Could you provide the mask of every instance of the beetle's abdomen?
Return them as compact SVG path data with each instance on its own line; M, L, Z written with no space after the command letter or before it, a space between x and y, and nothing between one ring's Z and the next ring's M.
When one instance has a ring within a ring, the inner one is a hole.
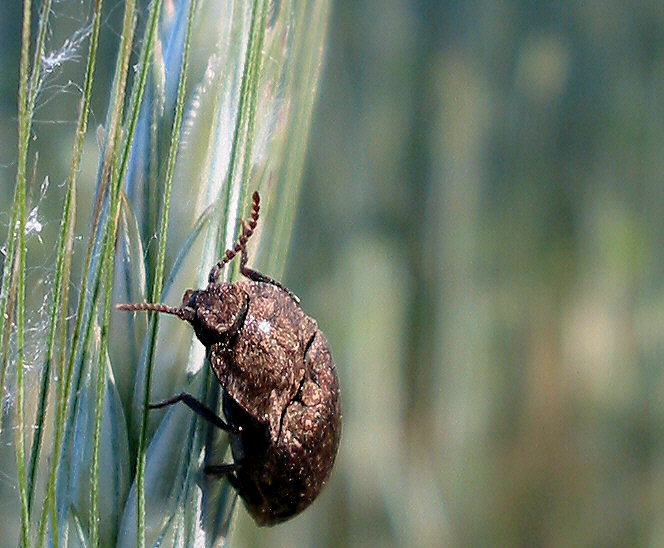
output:
M301 511L313 501L324 486L331 471L339 444L341 424L337 375L326 339L313 320L305 315L295 301L280 288L259 283L250 294L249 312L237 342L226 356L227 362L211 363L232 404L224 406L228 420L235 426L242 426L246 434L235 440L234 458L241 466L237 473L240 492L256 521L264 525L278 523ZM268 299L274 307L259 306L263 298ZM290 338L277 336L285 332L298 335ZM255 445L260 438L266 441L260 448Z

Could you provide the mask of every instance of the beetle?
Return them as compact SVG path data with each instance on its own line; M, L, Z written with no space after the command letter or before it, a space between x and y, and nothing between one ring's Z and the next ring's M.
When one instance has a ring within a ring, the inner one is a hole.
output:
M185 291L180 307L146 303L116 305L118 309L128 311L151 311L173 315L191 324L198 339L206 347L206 357L222 389L223 418L190 394L184 393L148 406L152 409L161 408L181 402L229 435L233 463L205 466L205 473L225 477L236 490L258 525L274 525L295 516L313 502L329 478L340 442L341 420L338 377L327 340L314 319L304 313L296 296L279 282L247 267L247 242L256 229L260 206L259 193L254 191L250 221L241 222L242 229L237 241L212 268L205 289ZM240 272L248 281L224 284L217 281L220 271L240 252Z

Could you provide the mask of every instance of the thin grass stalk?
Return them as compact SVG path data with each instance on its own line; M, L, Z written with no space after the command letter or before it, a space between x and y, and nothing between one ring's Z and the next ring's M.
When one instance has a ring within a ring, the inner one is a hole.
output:
M248 137L243 130L246 125L246 119L251 116L248 110L255 110L255 102L256 92L250 90L257 87L258 73L254 68L255 53L257 40L261 42L265 29L265 14L267 10L266 2L262 1L262 11L258 12L260 0L254 0L248 41L245 56L238 108L238 113L231 146L230 160L227 179L228 183L225 203L229 203L229 197L233 184L235 173L240 162L241 154L249 152L239 146L242 136ZM222 240L219 244L219 255L224 251L224 243ZM254 101L249 100L253 95ZM246 142L242 145L250 145ZM257 23L261 21L261 26ZM240 204L243 197L241 195Z
M139 68L133 85L130 103L130 112L127 122L121 154L118 160L112 163L111 180L111 200L107 222L107 227L112 227L105 232L106 236L104 244L105 253L111 253L117 227L117 221L120 187L124 177L144 90L150 55L152 50L158 19L161 7L161 0L154 0L151 4L144 39L139 57ZM95 436L93 452L98 454L99 440L97 430L97 422L101 417L101 398L97 395L95 415ZM98 481L98 459L93 456L92 477L92 501L97 497L96 492ZM139 522L144 521L144 506L138 510ZM91 521L96 521L96 503L91 510ZM89 339L90 328L92 320L89 319L85 339ZM109 316L105 316L103 321L107 324L102 326L102 330L107 329ZM144 534L142 542L139 535L137 546L144 546ZM112 269L112 258L106 266ZM106 292L110 292L110 282L106 288ZM96 380L101 383L101 372ZM100 355L106 355L102 348Z
M171 133L170 143L164 180L164 198L161 210L159 233L159 245L151 298L151 302L158 302L162 291L167 237L173 174L178 147L184 106L192 28L195 4L195 0L190 0L187 23L176 101L176 108ZM154 313L152 319L144 385L143 404L141 423L137 453L136 474L135 478L137 498L137 544L145 543L145 474L148 416L148 407L150 396L150 389L159 315Z
M51 467L48 483L48 511L50 518L51 541L53 546L57 548L58 542L57 508L55 491L58 466L62 457L61 448L67 411L67 404L71 391L73 370L84 317L84 313L88 292L88 277L84 274L90 270L95 239L102 209L102 200L112 163L119 141L119 127L122 116L124 91L126 84L136 19L135 8L135 0L128 0L125 4L122 29L112 88L110 114L107 125L106 143L97 193L97 198L91 221L90 235L84 261L76 317L69 352L65 352L66 342L66 332L67 302L62 300L60 310L60 351L58 379L57 409L54 419L55 423ZM40 526L39 546L43 545L45 534L45 507Z
M114 210L110 205L102 225L98 224L102 219L101 214L105 197L109 194L109 201L113 202L112 197L115 192L119 193L122 182L118 158L124 140L130 139L134 136L127 137L122 131L120 125L123 109L128 67L131 51L131 41L135 27L134 2L126 13L126 19L129 36L126 47L121 47L122 58L117 64L120 69L120 76L113 81L118 84L117 93L112 99L111 116L111 128L108 133L97 198L93 230L90 237L85 272L92 272L92 280L90 296L79 301L79 306L83 320L77 323L76 335L80 337L81 329L83 331L78 358L78 375L72 386L68 383L67 388L77 394L80 389L86 355L95 322L94 315L91 311L97 309L98 297L103 276L103 254L108 245L114 246L115 232L110 236L108 229ZM99 240L102 258L100 263L93 264L91 258L95 245ZM70 357L68 379L72 378L76 353ZM71 424L74 406L72 406L67 424ZM72 345L74 352L79 346ZM109 237L114 239L109 243Z
M113 253L119 219L120 205L121 180L117 178L117 168L115 163L112 170L108 211L104 223L101 227L101 242L102 260L94 270L91 287L90 308L94 311L98 305L99 293L103 284L104 290L104 301L102 307L102 316L101 329L105 345L100 346L98 366L96 372L95 412L93 430L93 451L91 467L89 527L90 538L98 538L98 490L100 433L105 375L105 362L100 359L107 354L107 342L108 326L110 315L107 311L110 307L110 296L113 266ZM71 386L76 395L80 392L88 349L94 326L96 325L96 314L90 313L86 319L79 360L80 365L76 380ZM75 404L71 409L67 424L73 424L74 420L73 415ZM117 132L114 148L119 150L120 132ZM111 252L111 260L107 257ZM106 280L110 275L111 281Z
M53 302L50 316L49 333L47 341L47 365L49 367L52 353L56 321L56 316L59 305L59 295L62 294L66 309L73 239L76 186L82 150L83 141L87 127L88 113L94 75L96 53L100 27L102 4L102 0L96 0L93 15L93 27L91 36L86 69L85 83L79 109L79 116L75 136L62 221L57 255ZM40 401L40 414L38 414L38 424L43 423L43 403L45 399L45 391L43 397ZM33 457L35 458L39 450L39 443L34 443ZM66 338L66 326L63 318L62 340ZM47 496L55 493L50 488ZM49 504L48 497L45 509ZM57 538L57 527L54 534ZM37 440L42 440L40 435Z
M15 252L15 235L17 220L17 210L13 206L12 214L8 230L4 268L3 267L2 285L0 291L0 332L2 335L2 347L3 357L0 366L0 379L2 382L1 386L4 387L9 343L9 336L11 325L11 313L9 305L10 286L12 283L12 273L14 268ZM15 186L13 201L14 205L18 199L17 193L19 188ZM0 432L2 426L0 421Z
M303 101L294 114L294 127L307 127L306 131L297 133L297 140L295 144L290 140L290 153L283 158L277 179L282 182L282 195L299 196L303 180L302 174L309 133L311 127L310 122L316 100ZM301 75L311 73L313 77L307 80L306 87L317 90L323 64L321 60L321 48L325 40L321 40L319 47L314 47L304 41L310 37L304 33L297 44L293 44L292 51L297 52L298 59L293 64L300 67L301 71L289 71L286 89L305 88ZM272 203L273 218L279 220L272 227L270 232L276 242L290 242L293 224L296 213L296 200L278 200ZM330 2L297 3L294 28L305 28L311 21L324 22L325 27L320 31L324 37L327 33L327 25L330 8ZM277 246L270 247L268 257L264 259L268 269L276 275L283 273L288 245L284 245L282 249ZM285 152L281 150L276 154L284 156Z
M24 117L27 124L27 131L24 136L24 127L19 123L19 155L24 154L24 169L27 164L27 137L31 123L38 86L38 79L41 59L43 55L46 31L51 5L51 0L45 0L42 6L42 10L39 19L39 28L29 87L27 85L27 61L29 54L30 33L22 33L22 40L19 94L19 115L22 104L25 108ZM7 244L6 265L13 264L15 246L16 210L13 210L9 230ZM4 268L0 294L0 310L4 311L6 306L9 286L9 279L13 268ZM0 315L0 332L4 332L4 322L11 317L7 315ZM0 386L4 386L4 378L6 361L4 359L0 376L2 382ZM15 185L14 204L18 198L19 185ZM24 2L24 18L23 31L25 31L25 6ZM30 16L30 5L28 5L28 23ZM28 93L26 102L26 93Z
M0 330L2 337L1 345L2 347L2 363L0 363L0 386L4 387L7 370L7 358L9 354L9 341L12 325L13 303L15 299L10 298L14 295L16 288L16 280L15 276L16 262L16 225L18 221L18 210L15 206L18 202L18 193L20 189L19 185L15 185L12 212L12 216L7 233L7 242L4 268L2 274L2 288L0 292ZM0 420L0 433L2 430L2 423Z
M96 379L95 406L93 437L93 446L91 474L90 509L89 520L90 544L98 547L99 541L98 524L99 520L98 509L99 455L104 390L106 383L106 358L108 347L108 329L110 321L110 305L112 293L112 289L114 258L114 244L118 226L120 185L115 183L111 188L111 193L102 267L102 279L104 279L104 295L101 324L100 347L97 366Z
M19 137L15 203L17 224L16 237L17 252L16 329L17 358L16 365L16 395L15 410L16 418L15 447L21 522L20 538L22 546L27 547L29 543L29 516L25 468L24 407L24 388L23 379L24 357L24 305L25 283L25 214L26 170L29 134L31 123L31 114L26 96L28 83L28 63L30 36L31 10L31 0L24 0L23 9L22 40L19 75L18 110Z
M189 5L188 17L176 101L176 105L166 165L166 172L164 178L164 200L162 205L159 232L159 245L155 275L151 298L156 303L160 296L163 287L164 267L165 262L168 224L173 175L178 148L184 108L191 38L196 0L190 0Z
M11 272L7 280L8 288L8 292L5 313L6 318L10 318L13 316L16 290L16 269L17 267L16 256L14 253L12 263L4 266ZM5 321L4 328L2 334L2 369L0 372L0 386L4 387L5 376L9 350L9 345L11 330L11 321Z
M91 224L90 233L84 264L76 318L67 368L67 381L64 386L69 389L84 317L85 305L87 300L88 278L85 274L90 271L95 241L98 236L98 229L107 182L115 164L119 142L119 128L122 116L126 83L136 18L135 11L135 0L128 0L125 4L122 33L111 98L112 103L111 107L103 162L97 192L97 196ZM65 410L63 406L62 411L64 419ZM65 403L67 398L65 393Z
M157 31L158 17L161 10L162 0L152 0L150 5L145 35L139 56L138 71L133 85L131 98L129 103L131 106L130 115L127 121L124 137L124 143L122 152L119 163L116 164L118 173L114 175L113 180L120 184L123 180L125 175L139 113L142 98L145 87L146 79L155 37Z
M246 69L248 85L246 89L247 95L246 134L243 150L242 181L248 181L254 137L254 132L256 113L256 100L262 65L262 55L268 4L267 0L255 0L251 27Z
M95 408L93 438L93 450L91 468L91 484L89 524L91 542L94 546L98 539L98 524L99 520L98 509L99 452L103 399L106 375L105 363L108 347L108 327L110 320L110 306L114 261L115 240L119 221L121 188L126 170L126 164L136 124L136 120L145 85L145 77L149 57L141 55L138 81L134 81L134 92L138 85L139 91L132 94L133 101L129 120L129 129L124 136L123 153L118 161L112 163L108 216L106 220L102 247L103 255L101 267L96 272L93 284L92 308L95 308L102 280L104 280L104 299L102 309L100 352L96 376ZM83 354L88 345L94 322L92 314L87 321L83 345ZM75 385L78 391L82 377L82 367ZM151 9L159 9L159 1L152 4ZM150 50L150 45L143 44L145 49ZM116 150L120 149L119 142ZM118 132L117 139L121 138ZM84 362L83 356L80 363Z
M66 374L67 380L64 384L66 391L63 398L65 405L68 398L68 391L71 386L71 379L85 316L85 307L88 295L88 277L84 274L90 271L92 263L92 256L96 240L99 236L99 222L101 218L103 199L107 189L107 182L112 171L120 140L119 124L121 119L125 85L131 51L131 39L135 22L135 2L131 0L125 4L125 13L122 36L112 96L113 104L111 110L112 114L109 121L104 158L97 192L97 196L91 224L90 233L84 263L75 324L72 337ZM64 405L61 409L63 421L66 410Z
M2 311L0 325L2 326L1 337L1 350L2 354L0 366L0 386L4 387L5 383L9 350L10 337L12 324L11 319L13 315L13 308L15 300L16 284L16 276L15 271L17 266L16 262L15 247L15 231L17 219L17 207L12 207L12 218L8 234L8 242L3 275L2 295L0 309ZM17 204L17 196L15 196L13 203ZM2 424L0 420L0 433Z
M93 12L93 25L90 41L84 87L79 106L79 113L73 146L58 243L57 250L53 290L46 341L46 350L38 408L35 421L36 428L32 448L29 471L29 506L31 506L34 493L34 482L37 461L43 436L43 427L49 384L58 312L61 300L67 303L73 237L76 203L76 188L84 138L87 127L90 100L94 75L96 53L100 28L102 0L97 0ZM48 507L49 491L47 497L44 508ZM50 8L50 0L44 3L49 5L46 9ZM67 327L63 324L65 332Z
M160 128L160 121L163 115L165 107L165 97L166 77L163 64L164 47L161 40L155 40L153 50L152 82L151 99L151 112L148 143L154 144L149 147L149 156L147 169L148 173L144 182L146 186L143 192L147 192L147 199L143 199L142 228L142 234L150 234L156 232L160 202L159 198L161 191L159 187L159 164L159 146L154 145L159 142ZM155 264L155 258L150 246L147 251L146 258L147 265L146 270L147 279L145 283L149 284L149 273L154 272Z
M17 473L21 513L21 541L23 546L28 546L29 532L29 516L25 464L24 402L24 385L23 381L24 357L24 306L25 284L25 180L18 184L22 187L19 193L17 205L18 213L18 222L17 245L18 249L16 297L16 343L17 347L16 400L15 406L16 416L16 432L15 436Z

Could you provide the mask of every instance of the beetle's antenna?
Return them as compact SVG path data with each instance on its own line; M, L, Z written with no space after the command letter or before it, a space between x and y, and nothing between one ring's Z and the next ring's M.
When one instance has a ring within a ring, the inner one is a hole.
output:
M248 222L242 221L242 231L237 241L232 248L227 250L222 258L211 269L208 280L209 284L214 284L223 266L233 259L237 253L245 249L248 240L254 232L259 217L260 203L260 198L258 192L254 191L252 198L252 206L251 217Z
M124 311L128 311L132 312L137 311L153 311L155 312L169 314L177 316L182 319L187 320L190 318L191 314L188 309L179 307L177 308L162 304L144 303L134 303L132 304L120 304L116 305L116 309Z

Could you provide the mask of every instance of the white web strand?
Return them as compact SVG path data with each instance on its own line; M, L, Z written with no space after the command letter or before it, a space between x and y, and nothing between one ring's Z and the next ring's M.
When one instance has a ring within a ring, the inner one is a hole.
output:
M86 26L75 31L71 38L67 38L59 49L51 51L45 54L41 61L41 67L40 84L51 74L61 68L66 62L73 61L77 61L81 59L78 51L82 43L92 33L92 25L91 23Z
M68 92L72 89L82 92L81 88L74 82L70 80L63 84L57 84L53 83L62 72L64 65L70 62L81 62L82 56L79 52L82 45L90 35L92 31L92 22L77 30L68 38L63 43L58 49L52 50L44 54L41 60L39 77L37 87L36 96L42 99L34 105L36 111L42 108L51 101L54 96L59 92L64 93ZM56 92L50 96L45 96L45 92L52 89ZM54 123L53 119L46 122Z

